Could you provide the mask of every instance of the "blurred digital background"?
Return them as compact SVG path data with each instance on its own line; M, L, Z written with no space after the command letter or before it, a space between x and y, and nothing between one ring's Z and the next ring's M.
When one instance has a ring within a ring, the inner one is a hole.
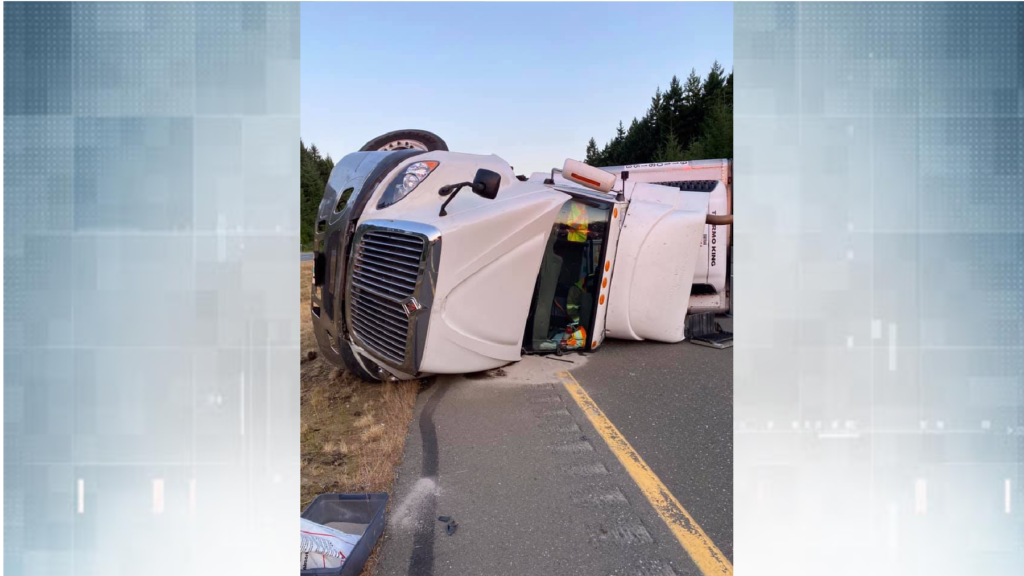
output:
M739 574L875 575L1024 574L1024 83L1024 4L948 3L736 3L735 8L735 288L735 568Z
M294 571L298 524L299 428L297 269L298 264L299 8L298 4L181 3L5 3L4 11L4 572L9 575L34 574L106 575L139 572L173 575L204 573L280 574Z
M298 4L4 4L4 568L6 573L112 574L142 569L158 574L227 572L278 573L295 569L280 542L293 542L299 469L297 256L299 95ZM736 4L735 19L736 352L735 381L735 565L740 574L1016 574L1024 572L1024 322L1024 8L1019 4Z

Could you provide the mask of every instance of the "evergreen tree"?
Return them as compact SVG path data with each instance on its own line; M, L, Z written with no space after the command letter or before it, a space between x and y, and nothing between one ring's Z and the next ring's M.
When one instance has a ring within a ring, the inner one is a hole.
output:
M634 118L628 128L620 121L613 138L599 150L593 137L588 144L586 151L587 163L596 166L623 165L653 161L670 161L690 159L729 158L732 152L733 73L726 74L720 63L715 61L704 80L693 68L684 82L673 76L666 91L657 89L645 114L640 119Z
M626 133L621 119L616 130L616 135L606 149L607 150L603 159L609 164L614 165L620 165L624 163L621 159L626 157L623 153L623 146Z
M674 132L670 131L662 147L658 151L654 159L657 162L671 162L684 160L685 152L676 138Z
M659 143L663 143L667 138L670 131L677 135L684 134L686 128L684 120L686 108L684 102L684 94L682 86L676 76L672 76L669 86L663 97L662 120L663 129Z
M311 249L314 235L314 228L318 209L326 188L326 184L334 165L333 161L329 156L323 157L315 145L307 147L300 138L300 249L305 250Z
M653 158L657 152L660 143L664 138L662 122L664 104L662 94L659 86L644 117L640 121L639 127L637 158Z
M599 165L612 165L611 156L612 152L611 147L611 142L607 142L602 149L599 155Z
M733 131L732 112L725 104L720 102L713 105L709 111L701 126L701 133L697 140L688 148L685 155L686 159L731 158L733 153Z
M683 146L688 146L697 138L704 111L702 98L703 92L702 78L697 74L695 69L692 69L683 88L683 108L673 127L680 138Z
M705 105L708 110L717 104L724 103L726 79L723 69L717 60L713 64L712 68L704 82L703 89L703 96Z
M595 139L591 138L588 143L586 150L586 154L584 162L589 165L597 167L601 165L600 156Z
M639 154L641 146L642 130L639 121L634 117L629 127L626 131L623 139L622 152L621 150L622 157L628 160L635 157Z
M659 87L658 87L655 94L652 98L651 104L645 117L647 119L651 122L652 127L657 131L661 128L660 122L662 113L663 103L663 97ZM660 132L658 132L657 136L661 136Z
M730 110L733 110L733 74L731 71L725 82L725 86L723 94L724 96L724 102Z
M691 69L691 72L687 79L686 83L683 89L684 94L683 98L686 106L695 107L699 105L702 92L702 84L701 77L697 74L695 69Z

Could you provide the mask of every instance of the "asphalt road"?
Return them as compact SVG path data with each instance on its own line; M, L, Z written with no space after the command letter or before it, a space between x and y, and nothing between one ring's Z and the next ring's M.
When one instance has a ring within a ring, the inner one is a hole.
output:
M732 559L732 349L716 350L685 343L673 345L608 341L578 366L536 356L487 374L440 378L419 398L392 499L377 575L554 574L699 575L699 569L563 385L556 373L567 368L724 555ZM437 516L452 515L459 526L450 537Z
M644 342L609 341L592 360L573 374L597 404L725 555L732 561L733 413L733 348L720 350L689 344L664 344ZM731 320L720 321L727 329L731 329Z
M313 253L311 252L303 252L301 253L300 254L300 261L304 262L305 261L312 261L313 259Z

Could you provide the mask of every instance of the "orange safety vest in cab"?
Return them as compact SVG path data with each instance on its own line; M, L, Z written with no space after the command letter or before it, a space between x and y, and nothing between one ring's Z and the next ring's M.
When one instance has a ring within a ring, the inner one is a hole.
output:
M571 325L566 327L567 337L564 341L566 349L575 349L584 347L586 343L586 330L580 325L576 325L575 328Z

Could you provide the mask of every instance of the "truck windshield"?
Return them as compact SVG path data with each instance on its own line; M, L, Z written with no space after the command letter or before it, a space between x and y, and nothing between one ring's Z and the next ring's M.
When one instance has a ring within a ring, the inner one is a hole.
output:
M530 352L553 352L560 349L568 351L588 349L594 320L595 305L601 282L610 208L597 202L570 199L561 208L548 240L536 284L523 342L523 348Z

